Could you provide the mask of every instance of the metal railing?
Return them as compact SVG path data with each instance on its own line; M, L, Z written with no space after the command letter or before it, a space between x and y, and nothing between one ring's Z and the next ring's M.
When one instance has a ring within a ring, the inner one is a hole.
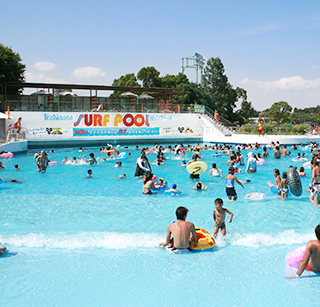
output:
M206 107L205 112L203 115L210 123L222 133L225 135L231 135L232 133L230 130L230 128L226 127L224 123L223 125L223 121L225 122L229 122L233 126L235 125L222 117L219 116L219 120L216 120L214 117L214 112L208 107ZM223 120L222 122L220 119L221 117Z
M10 100L6 100L6 103L9 107L11 111L21 111L44 112L122 112L145 113L192 113L194 112L190 105L177 103L171 100L158 99L115 98L103 97L105 98L95 97L53 97L50 100L48 96L43 97L39 97L35 95L21 95L18 99Z
M6 138L6 143L22 141L25 141L26 139L26 129L21 129L20 132L16 132L16 130L14 129L10 129L12 130L8 131Z

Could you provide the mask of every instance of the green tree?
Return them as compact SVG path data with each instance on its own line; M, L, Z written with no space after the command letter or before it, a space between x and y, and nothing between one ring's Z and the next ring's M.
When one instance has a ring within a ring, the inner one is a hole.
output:
M241 108L240 112L241 116L242 116L247 120L251 117L258 117L259 113L259 112L256 111L252 105L252 103L247 101L248 100L243 100L241 104Z
M217 109L220 115L232 121L236 120L237 116L234 112L238 98L237 92L228 81L228 77L224 74L225 70L220 58L210 58L207 62L206 66L204 70L203 85L205 92L210 95L210 108Z
M24 82L25 78L24 74L27 67L20 61L22 61L19 53L14 52L11 47L7 47L0 43L0 85L1 85L7 82ZM9 88L7 94L11 95L15 95L21 93L21 88ZM0 88L0 92L2 93L2 88Z
M140 86L134 73L130 73L123 76L122 76L118 79L114 79L112 86L116 86L133 87L140 87ZM110 97L118 96L119 94L123 92L124 91L114 91L114 92Z
M269 110L268 115L271 119L272 118L278 122L278 124L279 124L288 120L290 116L292 109L292 108L288 103L284 101L280 101L273 104Z
M159 71L155 69L155 67L151 66L153 67L145 67L141 68L137 75L138 80L141 80L143 85L143 87L161 87L161 78L159 77L160 73Z
M189 84L187 89L188 93L186 96L185 101L185 103L190 104L199 104L211 107L211 100L210 95L206 92L205 92L203 87L199 84L193 83L193 82Z

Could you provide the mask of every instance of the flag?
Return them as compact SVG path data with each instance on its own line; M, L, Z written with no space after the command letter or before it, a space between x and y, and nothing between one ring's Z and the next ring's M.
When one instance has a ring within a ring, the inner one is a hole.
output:
M10 110L8 105L7 110L7 116L8 116L7 120L11 120L10 115Z

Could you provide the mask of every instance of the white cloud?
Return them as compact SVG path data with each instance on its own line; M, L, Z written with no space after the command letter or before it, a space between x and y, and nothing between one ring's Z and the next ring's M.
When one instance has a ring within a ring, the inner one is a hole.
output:
M43 62L38 62L33 66L37 69L41 71L50 71L55 69L56 67L57 66L53 63L42 61Z
M89 78L102 77L106 75L105 72L104 72L99 68L88 66L84 67L82 67L75 70L73 73L74 76L80 79L87 78Z
M66 83L66 81L65 80L52 77L45 76L45 75L41 73L37 74L29 72L26 72L25 76L26 78L26 82L46 83Z
M239 86L247 90L248 100L253 102L254 107L258 110L263 110L270 107L274 102L283 101L281 100L288 102L292 107L305 108L320 105L320 78L312 79L304 79L300 76L292 76L290 77L282 78L278 80L268 81L258 81L247 78L244 79L239 82Z
M320 78L304 80L301 76L291 76L293 77L282 78L278 80L272 81L255 81L248 79L250 78L245 78L239 82L241 83L239 84L248 85L253 85L257 86L262 89L269 91L277 90L288 91L301 91L311 89L320 88Z

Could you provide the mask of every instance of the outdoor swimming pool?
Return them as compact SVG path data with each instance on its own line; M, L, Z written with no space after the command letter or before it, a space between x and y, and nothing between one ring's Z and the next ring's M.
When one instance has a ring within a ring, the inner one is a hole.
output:
M134 176L136 161L140 151L130 150L132 157L124 160L121 168L114 168L114 162L104 162L98 158L98 165L91 167L84 165L66 165L61 162L64 157L82 156L78 149L58 150L49 154L50 161L58 161L57 165L50 166L45 174L37 173L34 158L35 151L15 156L11 159L1 159L8 168L0 171L0 178L5 179L19 178L23 183L7 183L0 185L1 215L0 243L7 246L8 252L0 258L1 300L8 306L229 306L319 306L320 276L304 271L305 278L286 280L285 276L294 274L296 270L286 266L285 256L288 252L314 238L314 228L319 222L320 210L309 202L309 193L283 201L272 194L266 182L274 179L272 172L276 166L282 172L287 170L290 165L302 166L291 161L292 157L283 158L279 161L269 158L256 174L238 173L238 179L250 179L251 183L245 185L245 189L236 184L239 199L235 202L228 202L225 192L225 179L209 177L208 172L213 162L227 175L227 156L212 157L213 151L201 151L204 160L208 165L208 170L200 178L208 187L208 191L196 191L192 188L196 181L191 181L185 167L178 167L182 160L169 159L161 166L152 165L154 174L167 180L169 184L176 183L183 194L179 197L173 197L162 194L142 195L142 182ZM183 205L189 209L188 220L212 233L214 200L217 196L224 199L224 207L235 213L232 224L227 223L227 238L218 237L216 247L213 251L189 253L180 255L170 254L158 246L157 242L165 241L166 227L174 221L176 207ZM267 197L260 201L245 200L245 195L251 192L264 192ZM311 171L307 170L307 177L302 180L305 191L311 178ZM89 168L93 170L94 178L84 179ZM102 157L97 148L90 148L96 157ZM154 153L147 156L151 162L157 157ZM119 174L127 173L127 179L118 179ZM20 172L13 169L15 163L21 167ZM187 153L189 159L193 154Z

